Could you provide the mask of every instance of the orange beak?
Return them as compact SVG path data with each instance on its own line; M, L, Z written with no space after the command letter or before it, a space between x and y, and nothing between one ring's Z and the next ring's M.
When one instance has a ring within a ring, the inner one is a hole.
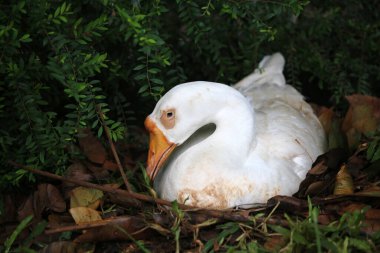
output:
M170 155L176 146L176 144L169 142L162 132L151 119L147 117L144 123L146 128L150 134L150 140L148 156L147 165L147 173L150 179L153 181L164 163Z

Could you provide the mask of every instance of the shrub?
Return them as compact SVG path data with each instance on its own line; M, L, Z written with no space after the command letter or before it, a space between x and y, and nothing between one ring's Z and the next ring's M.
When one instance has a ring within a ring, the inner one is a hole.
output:
M23 170L15 170L7 165L6 161L11 160L60 173L65 170L69 159L76 155L75 142L81 128L89 127L101 137L104 130L98 113L104 114L114 142L124 138L127 142L136 137L131 129L136 122L130 120L134 117L140 119L150 111L155 101L167 90L178 83L194 80L208 80L231 84L248 74L263 55L276 51L282 51L288 60L286 72L289 81L301 89L313 85L328 92L327 97L338 103L344 94L354 92L370 93L374 90L370 84L378 80L380 71L375 62L379 50L378 37L379 15L376 10L377 1L317 2L309 5L307 0L261 1L209 1L171 0L138 1L99 0L65 1L25 0L0 3L0 75L0 117L2 121L0 128L0 143L2 156L1 181L17 183L24 174Z

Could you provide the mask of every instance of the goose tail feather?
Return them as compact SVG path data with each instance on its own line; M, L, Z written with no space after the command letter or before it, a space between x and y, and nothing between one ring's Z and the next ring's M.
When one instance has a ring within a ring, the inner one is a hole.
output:
M281 53L278 52L264 57L259 64L258 68L254 70L251 74L244 78L242 80L235 84L235 88L242 91L242 90L246 91L252 88L256 88L267 83L275 84L279 86L285 86L286 84L285 78L283 74L283 71L285 63L285 59Z

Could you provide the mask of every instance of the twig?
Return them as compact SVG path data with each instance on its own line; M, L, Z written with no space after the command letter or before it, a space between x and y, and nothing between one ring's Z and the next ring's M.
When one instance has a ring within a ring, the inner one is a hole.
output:
M49 229L44 232L47 234L53 234L58 233L71 231L82 230L99 227L105 226L106 225L117 224L121 222L129 221L132 218L130 217L120 216L122 217L111 218L103 220L96 221L83 223L84 224L78 224L60 227L54 228Z
M110 132L106 124L105 125L104 115L102 111L101 110L99 105L97 105L96 108L100 118L105 132L107 137L115 160L118 166L120 172L122 176L124 182L128 191L131 192L132 192L132 190L131 185L130 185L126 175L122 166L118 155L114 144L111 137Z
M125 190L112 188L113 187L99 185L84 181L68 178L63 177L55 174L40 170L31 168L12 161L8 161L8 163L14 166L42 176L51 178L57 180L63 181L90 188L97 189L106 192L114 194L118 194L126 197L151 203L161 205L172 207L172 202L158 198L154 198L150 196L133 192L129 192ZM192 212L196 211L198 215L199 214L204 214L211 217L216 218L223 220L227 220L241 222L248 222L250 221L263 222L265 218L261 217L253 218L239 213L232 210L224 210L202 209L178 203L178 207L185 211ZM278 225L287 226L287 222L281 219L271 218L265 221L268 223Z

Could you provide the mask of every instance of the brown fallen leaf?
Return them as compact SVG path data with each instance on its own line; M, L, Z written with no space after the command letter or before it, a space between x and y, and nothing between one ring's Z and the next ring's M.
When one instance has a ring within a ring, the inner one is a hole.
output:
M336 179L334 191L334 195L338 195L353 194L354 190L353 180L351 175L348 170L345 164L343 164L340 169L336 176Z
M76 224L78 224L90 222L95 221L102 220L102 219L98 211L95 210L87 207L76 207L74 208L70 208L69 211L75 221Z
M68 214L61 215L63 214L58 215L53 213L48 216L48 227L51 228L55 228L63 226L71 225L73 222L73 217Z
M326 134L329 134L331 130L332 122L335 115L333 108L321 107L320 106L318 114L318 118L322 125L324 129Z
M358 177L363 169L368 163L364 156L360 156L354 155L350 157L346 165L348 170L351 174L351 175L355 177L355 178Z
M311 183L308 187L305 192L306 195L314 196L317 195L326 189L330 186L330 182L326 180L322 180L324 181L318 181Z
M6 222L9 222L16 221L16 207L15 202L12 195L8 194L7 193L4 197L3 195L3 212L0 216L0 224L2 224Z
M46 187L46 191L48 200L47 207L48 208L56 212L64 212L66 209L66 203L63 198L60 192L56 187L51 184L43 184L42 188L43 187Z
M355 150L353 149L357 148L360 143L361 135L359 131L354 128L350 128L349 130L345 132L347 139L347 144L350 149L351 150Z
M380 231L380 209L371 208L371 206L369 206L363 203L352 203L342 208L337 212L341 215L342 215L347 212L352 213L356 211L362 212L360 211L365 210L365 220L363 221L363 225L360 231L370 234Z
M264 244L264 248L269 251L272 252L276 252L284 246L286 245L287 241L287 239L283 237L285 236L275 234L268 236L268 237Z
M366 204L362 203L357 203L351 203L348 205L342 208L341 209L339 213L341 215L342 215L346 212L348 212L352 213L355 211L360 211L366 209L365 213L365 217L372 220L379 219L380 221L380 209L376 209Z
M50 184L39 184L37 190L27 198L19 208L18 211L18 217L19 221L30 215L33 215L35 219L39 220L41 218L41 214L46 210L51 210L55 212L64 212L66 209L66 203L58 189L54 186Z
M267 208L274 208L276 205L278 209L286 211L286 212L299 213L303 212L308 205L306 200L297 198L296 197L286 196L282 196L278 195L271 198L267 201Z
M72 178L77 180L86 181L91 181L93 178L93 176L91 172L80 162L77 161L75 162L69 166L65 173L67 178ZM64 187L68 188L76 186L75 184L69 183L65 181L63 182L64 186Z
M308 172L310 175L320 175L326 172L328 168L328 167L325 161L323 160L322 160L319 162L311 168Z
M376 185L370 185L370 186L366 188L361 191L356 193L355 195L359 196L376 197L380 197L380 187Z
M102 164L102 168L107 170L114 171L118 171L118 165L114 162L107 160Z
M367 234L371 234L378 233L380 230L380 220L373 220L369 219L364 221L364 225L361 229L361 231Z
M380 99L378 98L364 95L360 95L356 94L357 95L346 96L346 99L350 102L350 107L343 121L342 128L344 132L348 132L352 127L360 133L366 133L370 132L375 131L380 121Z
M76 238L74 242L78 243L95 242L104 241L127 240L132 240L130 239L138 240L151 238L153 235L157 236L152 229L150 229L146 226L145 222L142 218L130 216L123 216L110 219L111 222L109 224L100 227L87 229L86 232Z
M314 196L317 195L320 197L325 196L332 194L333 188L333 184L335 180L336 173L339 171L339 167L342 162L346 161L347 155L345 149L340 148L336 148L331 150L326 153L319 156L316 160L307 174L305 178L301 183L298 191L293 196L300 198L304 198L308 195Z
M323 225L327 225L336 220L336 219L335 215L328 213L320 213L318 216L318 223ZM308 217L309 213L306 213L308 214L304 217Z
M33 202L33 196L31 193L28 198L24 200L24 201L20 206L17 211L18 221L22 221L25 218L30 215L34 215L36 218L36 216L34 213Z
M86 167L91 171L93 176L97 179L104 179L108 178L110 174L109 174L108 170L102 167L96 166L93 164L89 162L85 162Z
M107 157L107 153L105 149L99 140L99 139L94 136L90 129L86 128L81 130L78 138L79 144L84 154L91 162L99 164L103 164L105 161Z
M43 253L91 253L95 252L95 244L88 244L86 245L82 244L78 244L74 242L68 241L56 241L51 243L46 246L40 251L38 252Z

